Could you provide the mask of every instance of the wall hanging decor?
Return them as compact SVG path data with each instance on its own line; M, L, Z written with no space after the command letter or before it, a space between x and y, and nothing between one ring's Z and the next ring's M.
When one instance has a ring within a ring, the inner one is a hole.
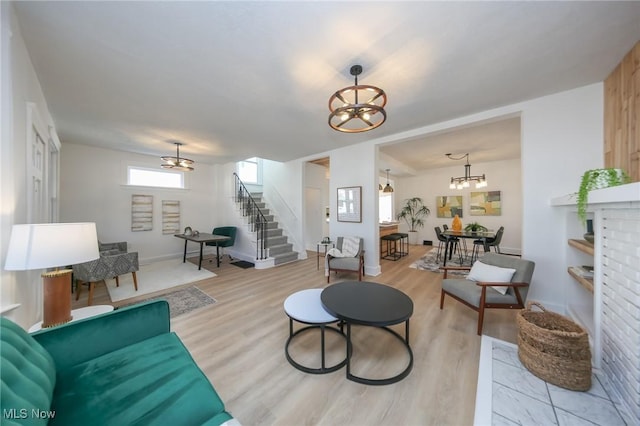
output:
M153 196L149 195L132 195L131 209L132 215L131 229L133 232L140 231L149 231L153 229Z
M173 234L177 233L180 229L180 201L170 200L162 200L162 219L163 223L162 232L164 234Z
M462 201L463 196L436 196L437 216L439 218L452 218L456 215L463 218Z
M361 194L362 186L356 186L354 187L343 187L337 189L337 220L340 222L361 222L362 219L361 214Z
M470 192L470 216L501 216L501 191L484 191L482 192Z

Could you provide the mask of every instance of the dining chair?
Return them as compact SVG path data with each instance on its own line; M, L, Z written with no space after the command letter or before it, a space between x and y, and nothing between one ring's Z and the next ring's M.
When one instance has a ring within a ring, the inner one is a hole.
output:
M456 245L454 248L454 251L456 248L459 249L461 244L464 252L464 258L466 259L468 255L468 252L466 243L466 239L462 238L462 239L455 237L447 237L454 241ZM443 224L442 226L444 231L447 231L449 228L447 224Z
M444 247L444 256L447 256L447 249L449 246L449 244L452 244L451 251L453 253L458 252L459 260L460 264L463 264L463 259L462 252L460 248L460 239L442 234L440 227L434 227L439 243L438 250L436 257L436 261L439 261L441 254L443 245Z
M442 234L441 228L437 226L433 228L435 230L438 242L439 242L436 257L436 261L439 261L443 248L445 251L445 257L446 255L446 251L448 240L446 236Z
M500 243L504 232L504 228L505 227L501 226L496 233L496 236L493 238L489 238L487 241L489 248L494 247L494 251L498 253L501 253L500 247Z
M474 244L472 251L471 260L471 265L478 259L479 255L480 249L485 249L485 243L488 250L493 246L495 252L499 254L501 253L499 245L505 228L501 226L496 233L495 237L486 238L474 240L473 244Z

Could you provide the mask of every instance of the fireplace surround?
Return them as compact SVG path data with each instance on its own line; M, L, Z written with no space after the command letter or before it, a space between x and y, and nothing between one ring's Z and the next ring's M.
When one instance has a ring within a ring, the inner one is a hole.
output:
M574 282L567 294L566 314L589 330L593 356L593 365L606 377L606 390L618 399L636 422L640 425L640 181L631 184L591 191L588 202L588 213L593 220L595 237L593 244L593 293ZM573 218L577 221L575 199L572 195L553 199L550 205L566 209L568 222ZM567 238L575 238L576 228L567 224ZM568 245L566 261L570 263L576 259Z

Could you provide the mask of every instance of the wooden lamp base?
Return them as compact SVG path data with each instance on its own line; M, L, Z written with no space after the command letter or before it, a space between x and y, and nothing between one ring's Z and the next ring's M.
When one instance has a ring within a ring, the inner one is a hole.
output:
M69 322L72 318L71 313L71 279L72 269L65 269L56 271L48 272L42 274L43 282L43 295L44 299L42 328L46 328L51 327Z

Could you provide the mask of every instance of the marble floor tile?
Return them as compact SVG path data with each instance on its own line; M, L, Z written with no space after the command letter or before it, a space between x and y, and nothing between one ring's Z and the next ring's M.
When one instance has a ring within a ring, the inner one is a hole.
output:
M534 398L494 382L493 387L492 409L494 414L497 414L523 426L532 425L558 425L553 408L550 404L544 403Z
M476 424L491 422L494 426L531 425L590 426L628 426L635 423L629 421L629 416L619 408L605 390L604 379L594 371L591 390L584 392L571 391L545 382L528 371L520 362L517 355L517 345L484 336L482 345L486 343L488 351L481 350L480 368L488 374L482 374L483 382L478 381L478 392L491 393L491 397L476 405Z
M533 375L520 366L518 367L493 359L493 382L498 383L504 386L544 402L549 403L549 395L546 384L544 381Z
M557 407L601 425L616 426L625 426L625 423L611 400L600 397L584 392L577 392L553 386L548 386L552 404Z

